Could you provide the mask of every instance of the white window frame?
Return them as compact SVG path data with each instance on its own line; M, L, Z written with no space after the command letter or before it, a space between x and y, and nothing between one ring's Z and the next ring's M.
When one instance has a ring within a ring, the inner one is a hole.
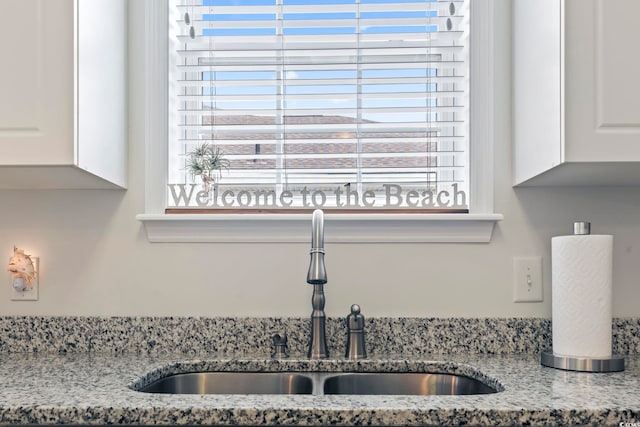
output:
M470 108L470 191L469 214L427 214L400 212L396 214L372 213L351 213L326 215L326 242L333 243L434 242L489 242L496 222L504 218L493 211L493 147L494 75L493 71L494 45L494 0L473 0L472 5L471 23ZM144 225L149 242L309 242L310 214L165 214L167 185L168 103L167 83L168 79L168 6L166 1L145 0L144 59L145 91L145 213L136 216Z

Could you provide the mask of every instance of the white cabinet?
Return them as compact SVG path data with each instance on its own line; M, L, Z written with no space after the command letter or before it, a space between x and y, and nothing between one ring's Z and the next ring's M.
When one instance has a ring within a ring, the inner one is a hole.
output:
M0 69L0 189L40 188L125 188L127 184L126 171L127 112L126 95L126 0L21 0L0 2L0 49L2 61Z
M640 185L640 53L639 0L515 0L513 5L513 172L515 185Z

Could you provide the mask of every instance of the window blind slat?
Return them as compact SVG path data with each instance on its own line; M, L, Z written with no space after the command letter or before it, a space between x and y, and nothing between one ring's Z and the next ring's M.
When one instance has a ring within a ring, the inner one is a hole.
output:
M464 43L461 40L465 33L458 31L443 33L406 32L400 37L395 34L361 34L341 35L337 36L329 34L319 38L315 35L288 35L284 37L280 35L262 35L258 36L249 34L241 36L229 37L212 37L196 36L192 38L188 32L174 36L181 44L174 46L177 52L183 51L185 47L190 51L207 51L212 48L216 50L268 50L279 49L332 48L341 49L355 46L362 49L381 48L425 47L426 42L430 43L428 49L451 47L456 48L463 47Z

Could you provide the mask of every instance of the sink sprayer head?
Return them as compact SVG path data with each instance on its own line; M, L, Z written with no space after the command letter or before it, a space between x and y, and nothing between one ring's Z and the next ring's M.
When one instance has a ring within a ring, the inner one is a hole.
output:
M327 276L324 261L324 214L322 210L317 209L313 212L312 219L312 234L310 256L310 264L307 277L307 283L315 285L325 284L327 281Z

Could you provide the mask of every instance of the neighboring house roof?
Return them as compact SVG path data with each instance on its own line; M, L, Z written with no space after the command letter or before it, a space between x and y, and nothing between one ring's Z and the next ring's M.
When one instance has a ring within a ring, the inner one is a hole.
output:
M284 116L284 126L291 125L329 125L352 124L355 128L322 135L328 142L317 140L319 133L309 131L287 132L287 138L294 141L285 143L285 155L286 169L332 169L355 168L357 160L353 155L359 152L356 142L338 142L342 139L357 139L356 119L348 116L330 115L314 115L292 116ZM248 126L265 125L264 132L254 131L243 134L235 130L225 133L223 129L216 133L200 135L202 139L224 140L228 143L219 146L221 151L231 162L230 169L274 169L277 162L273 159L260 159L265 155L272 155L276 153L276 134L265 127L276 124L276 116L238 115L215 114L203 117L203 126L212 126L212 130L217 126ZM437 142L425 140L430 131L425 128L425 132L359 132L367 139L375 139L375 142L364 142L360 148L360 154L389 153L389 155L377 157L365 156L360 160L362 167L369 168L431 168L437 166L437 156L428 154L437 151ZM233 155L255 155L254 159L234 159ZM403 142L384 142L385 138L393 139L406 138ZM416 153L416 156L394 156L393 153ZM297 158L296 155L318 154L313 158ZM232 140L244 141L242 144L227 144ZM336 154L345 154L345 157L327 156ZM246 144L252 140L261 141L255 144ZM363 120L362 124L370 124L375 122ZM300 142L307 140L315 143ZM265 142L272 139L273 143Z

